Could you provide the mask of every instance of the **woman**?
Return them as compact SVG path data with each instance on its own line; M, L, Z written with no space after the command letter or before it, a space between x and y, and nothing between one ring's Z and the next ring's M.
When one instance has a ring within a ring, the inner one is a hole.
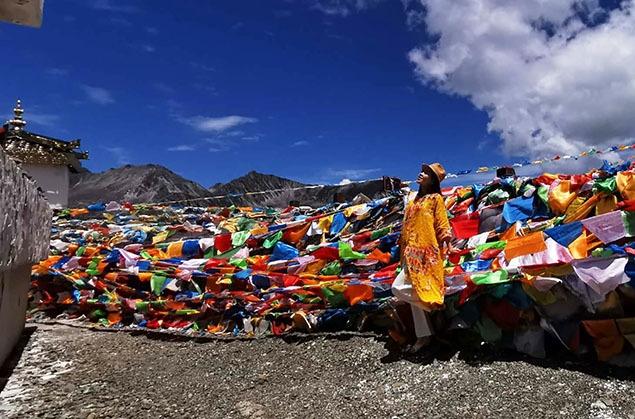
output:
M400 245L401 251L402 270L393 283L393 293L398 299L410 303L417 340L410 350L416 351L429 344L433 333L426 311L442 308L444 300L444 246L449 248L452 235L439 184L445 177L445 170L438 162L428 165L424 164L417 180L419 187L416 197L406 205Z

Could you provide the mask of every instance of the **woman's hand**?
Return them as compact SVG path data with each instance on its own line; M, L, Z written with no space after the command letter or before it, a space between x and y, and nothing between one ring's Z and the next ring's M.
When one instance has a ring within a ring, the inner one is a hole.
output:
M452 252L456 251L456 250L452 244L452 236L448 235L441 238L440 241L441 248L443 253L446 255Z

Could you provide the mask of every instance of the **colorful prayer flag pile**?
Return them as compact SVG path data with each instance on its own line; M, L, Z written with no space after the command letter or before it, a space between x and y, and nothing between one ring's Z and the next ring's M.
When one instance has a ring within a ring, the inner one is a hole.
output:
M372 201L328 205L321 208L293 207L282 210L259 208L226 208L100 203L84 208L59 211L55 214L50 257L33 267L31 302L33 309L54 316L62 312L75 317L84 316L105 326L176 330L186 333L211 333L241 335L280 334L291 330L316 331L369 328L386 329L385 305L393 300L390 286L399 269L399 238L406 195L396 194ZM445 308L435 315L442 316L443 333L468 333L493 344L515 349L538 358L562 349L578 354L594 351L600 361L634 356L635 334L635 185L635 167L627 163L577 175L544 174L535 178L497 178L488 183L447 189L443 193L455 239L453 250L446 255Z

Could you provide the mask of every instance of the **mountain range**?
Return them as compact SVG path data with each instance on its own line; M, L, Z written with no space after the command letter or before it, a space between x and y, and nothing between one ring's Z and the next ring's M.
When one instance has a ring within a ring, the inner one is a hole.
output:
M339 199L349 201L361 193L371 199L382 194L384 190L384 181L378 180L342 185L310 185L273 175L252 171L227 183L217 183L208 189L197 183L183 177L160 165L150 164L138 166L128 165L98 173L86 171L70 175L69 206L80 206L95 202L124 201L135 203L155 203L169 201L188 201L192 204L223 206L233 205L248 206L286 207L292 200L301 205L320 206L333 201L337 193Z

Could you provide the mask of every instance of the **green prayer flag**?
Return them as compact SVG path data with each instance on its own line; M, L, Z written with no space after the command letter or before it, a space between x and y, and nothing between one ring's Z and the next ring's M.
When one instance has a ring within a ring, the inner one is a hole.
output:
M237 225L237 226L240 231L251 230L251 227L256 224L256 221L246 217L243 217L238 220Z
M166 281L166 277L159 275L152 275L150 282L152 292L156 295L160 295L162 291Z
M182 315L190 315L199 313L199 311L195 309L181 309L175 311L175 315L179 316Z
M371 234L371 240L375 240L384 236L390 233L390 227L386 227L381 229L373 231Z
M501 249L501 250L505 249L506 243L505 241L498 241L494 242L486 243L476 246L474 250L474 254L478 254L484 251L484 250L493 249Z
M608 257L614 254L612 250L608 248L604 248L600 247L595 249L591 252L591 256L594 257L601 258Z
M358 252L353 251L349 243L340 241L338 246L339 252L339 257L346 260L355 259L365 259L366 255Z
M107 313L104 310L100 309L96 309L89 313L89 317L93 320L98 320L98 319L107 317Z
M283 231L279 231L274 234L266 238L263 244L263 248L269 249L273 247L282 237L283 235Z
M241 269L247 269L248 267L248 265L246 259L238 258L234 259L230 259L229 263L232 265Z
M232 241L232 244L234 247L241 246L245 243L250 236L250 231L240 231L233 233L231 237Z
M537 189L537 194L539 198L543 203L545 205L548 207L548 197L549 187L545 185L540 185Z
M156 300L150 302L150 307L153 307L151 308L156 309L161 310L166 308L166 300Z
M342 293L337 291L332 290L326 287L322 287L322 292L324 296L327 300L329 305L332 307L341 307L347 305L347 301Z
M226 252L215 256L216 259L232 259L230 258L243 248L235 248Z
M502 338L502 331L488 316L484 315L480 319L476 324L476 328L484 341L492 343L499 342Z
M329 263L320 271L321 276L322 275L338 275L341 271L341 267L339 263L339 261L334 261Z
M76 251L75 256L82 256L84 253L86 249L85 246L80 246Z
M616 177L615 176L602 180L596 180L593 186L593 190L596 192L603 192L607 193L612 194L617 190Z
M508 200L510 196L508 192L502 189L496 189L494 190L488 194L487 198L487 202L490 204L494 204L502 202Z
M622 218L625 228L626 231L626 235L629 237L635 236L635 212L622 212Z
M509 281L509 277L506 270L499 270L499 271L479 273L472 275L471 278L472 282L477 285L497 284Z

